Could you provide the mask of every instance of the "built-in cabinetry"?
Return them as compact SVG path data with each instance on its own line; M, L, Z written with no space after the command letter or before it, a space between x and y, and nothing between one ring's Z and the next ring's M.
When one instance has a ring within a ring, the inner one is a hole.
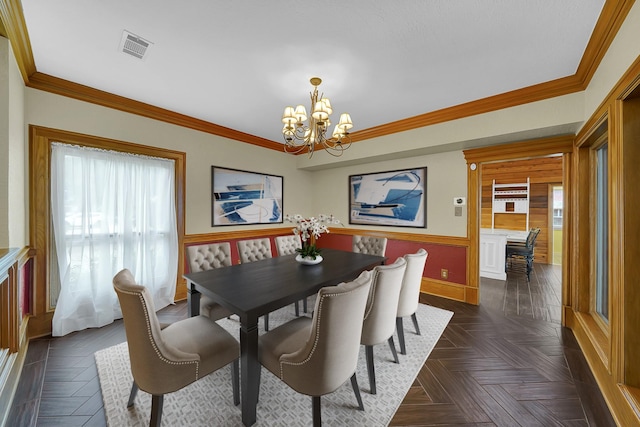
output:
M530 189L530 180L528 177L525 183L517 183L497 184L493 179L492 194L492 229L495 228L495 222L496 214L517 214L525 216L525 230L529 230L529 211Z
M506 280L505 264L506 256L506 247L507 241L518 242L525 242L528 234L526 231L521 231L501 229L488 229L482 228L480 234L480 276L500 280Z

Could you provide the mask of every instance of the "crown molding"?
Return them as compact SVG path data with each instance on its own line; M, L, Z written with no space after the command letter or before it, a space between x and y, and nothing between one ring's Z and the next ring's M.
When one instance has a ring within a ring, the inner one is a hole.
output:
M586 88L610 45L633 5L635 0L606 0L577 70L573 75L481 99L423 114L351 133L352 142L356 142L507 108L581 91ZM4 24L26 86L138 115L278 151L282 151L282 144L232 129L160 108L37 72L32 52L20 1L16 0L0 0L0 18Z

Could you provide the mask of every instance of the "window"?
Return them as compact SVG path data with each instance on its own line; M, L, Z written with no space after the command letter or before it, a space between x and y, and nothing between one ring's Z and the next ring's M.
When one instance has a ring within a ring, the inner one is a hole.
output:
M58 336L90 327L101 327L122 316L110 281L116 273L124 268L129 269L139 283L143 283L149 291L158 309L173 302L176 284L178 259L178 247L175 199L174 160L164 159L64 144L53 144L51 155L51 210L57 271L60 281L60 292L53 319L53 335Z

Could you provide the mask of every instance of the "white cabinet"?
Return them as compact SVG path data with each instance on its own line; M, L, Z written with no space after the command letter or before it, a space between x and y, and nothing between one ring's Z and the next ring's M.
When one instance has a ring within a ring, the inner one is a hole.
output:
M481 232L480 237L480 276L500 280L506 280L505 263L505 257L507 237L506 234L501 234L485 233Z

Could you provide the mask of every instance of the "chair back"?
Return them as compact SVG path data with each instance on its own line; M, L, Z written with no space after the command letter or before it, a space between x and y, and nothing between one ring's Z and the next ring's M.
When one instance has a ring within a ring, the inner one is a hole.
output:
M540 228L532 228L529 232L527 236L526 243L525 243L527 248L531 250L533 250L535 243L536 240L541 230Z
M371 282L371 272L365 272L354 281L324 288L318 292L309 337L303 347L291 354L283 354L280 358L280 378L298 392L312 396L319 396L333 392L355 373L357 366L364 313Z
M163 394L178 390L185 385L198 379L199 359L198 354L189 354L167 344L163 338L161 329L151 296L145 287L136 284L133 276L129 270L123 269L113 279L113 285L118 297L123 317L133 378L140 389L151 394Z
M199 272L223 267L232 265L231 250L230 242L221 242L210 244L194 245L186 247L186 254L190 272Z
M395 330L397 309L400 292L407 264L404 258L400 257L393 264L376 266L371 272L372 276L371 285L364 317L362 337L361 338L361 344L366 345L375 345L387 341L393 334Z
M275 238L276 248L279 256L296 254L296 249L302 248L302 244L301 239L299 235L292 234L290 235L276 236Z
M397 313L396 317L404 317L409 316L415 313L418 307L420 290L424 269L428 254L425 249L421 248L416 253L403 255L407 264L401 287L398 304Z
M387 242L387 238L367 236L354 235L352 241L352 248L353 252L360 253L382 256L385 256Z
M272 258L271 244L269 238L262 238L260 239L254 239L238 241L237 243L237 247L241 263L246 263L269 258Z

